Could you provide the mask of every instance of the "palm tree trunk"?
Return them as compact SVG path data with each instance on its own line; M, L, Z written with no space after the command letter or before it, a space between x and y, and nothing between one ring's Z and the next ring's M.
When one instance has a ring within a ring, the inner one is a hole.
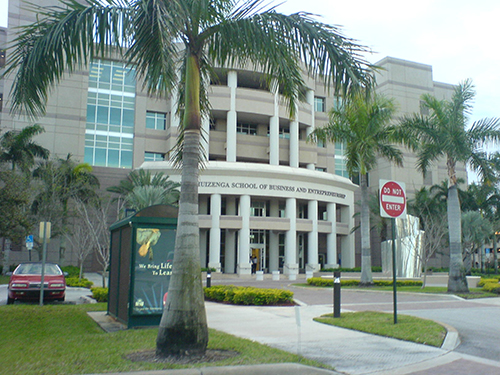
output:
M370 215L368 191L367 180L367 174L360 174L361 202L361 221L360 225L361 235L361 272L360 285L369 285L373 283L371 265L370 231Z
M208 331L201 277L201 272L199 252L198 189L200 126L200 109L199 104L200 72L197 57L191 55L188 59L186 78L186 105L184 119L184 131L183 164L182 168L178 223L172 273L169 286L167 299L158 332L156 352L157 356L200 354L205 352L208 341Z
M447 208L448 218L449 238L450 250L450 261L448 285L448 292L453 293L469 293L467 283L465 269L462 256L461 215L460 205L458 195L457 184L450 185L448 192Z

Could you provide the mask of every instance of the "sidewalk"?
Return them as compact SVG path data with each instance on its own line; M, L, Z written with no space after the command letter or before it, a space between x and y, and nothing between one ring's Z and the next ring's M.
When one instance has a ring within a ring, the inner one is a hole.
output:
M378 375L429 375L433 374L454 375L478 374L491 375L500 374L500 362L493 361L461 354L452 351L458 344L458 334L450 328L451 333L442 348L437 348L373 335L322 324L313 321L313 317L332 312L332 304L306 305L291 307L234 306L207 302L206 307L209 327L284 350L302 355L334 367L337 372L353 375L369 374ZM291 375L336 373L292 364L248 366L159 371L134 373L151 375L176 374L282 374ZM237 278L220 280L213 280L213 284L219 283L252 284L260 283L261 287L281 288L291 282L286 280L274 281L268 279L258 282L251 278ZM295 283L302 282L299 278Z

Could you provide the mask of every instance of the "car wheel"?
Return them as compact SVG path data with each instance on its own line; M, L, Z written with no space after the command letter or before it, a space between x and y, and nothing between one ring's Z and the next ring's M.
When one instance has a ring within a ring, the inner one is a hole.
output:
M14 299L8 297L7 300L7 305L10 305L14 303Z

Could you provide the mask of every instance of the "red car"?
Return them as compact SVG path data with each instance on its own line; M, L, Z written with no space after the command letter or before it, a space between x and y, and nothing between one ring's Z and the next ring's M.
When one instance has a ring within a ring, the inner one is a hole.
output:
M37 263L23 263L18 266L11 275L8 287L8 295L7 304L13 304L15 300L36 301L40 299L42 262ZM66 284L65 277L59 266L53 263L45 263L44 280L44 300L50 300L65 301Z

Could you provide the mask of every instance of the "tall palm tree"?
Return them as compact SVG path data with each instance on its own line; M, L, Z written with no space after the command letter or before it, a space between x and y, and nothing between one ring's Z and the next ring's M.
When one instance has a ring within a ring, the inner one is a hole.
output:
M360 91L348 97L344 104L330 113L330 120L327 126L316 129L310 136L310 140L314 141L318 140L343 143L345 147L344 155L346 162L346 168L350 176L360 175L361 203L360 227L361 233L361 276L360 283L365 286L373 283L371 268L369 191L367 183L367 175L376 165L378 157L383 157L402 166L403 156L402 151L395 147L394 143L403 143L404 139L397 126L389 125L395 110L395 106L393 101L382 96Z
M226 67L251 65L265 73L270 87L278 89L293 115L299 95L304 89L303 70L314 78L322 78L325 84L346 92L351 86L371 83L370 67L360 55L367 49L342 35L337 28L316 21L311 15L304 13L288 15L279 14L263 0L88 0L82 1L66 0L64 8L36 8L39 21L24 28L15 41L8 72L19 68L15 78L12 99L14 112L24 109L32 115L42 114L50 86L59 80L65 70L72 71L95 56L108 56L113 52L123 51L123 59L136 67L136 71L150 94L168 95L175 86L179 88L182 117L181 125L182 157L181 191L175 254L168 296L157 339L157 354L161 356L173 354L205 352L208 336L199 260L198 197L198 180L201 119L208 109L207 87L212 66Z
M47 159L49 155L49 151L32 140L34 137L44 132L44 128L37 124L27 126L21 130L11 130L4 133L0 138L0 147L1 151L0 156L0 162L10 162L13 171L17 165L23 172L27 172L35 163L35 158Z
M446 158L449 186L447 204L450 252L450 265L448 287L448 291L454 293L463 293L468 291L464 266L462 256L461 209L459 200L456 171L456 163L465 163L481 177L485 180L491 180L493 175L486 153L481 148L487 141L500 141L499 118L487 118L476 121L469 128L468 123L472 108L472 101L475 95L474 87L469 79L456 86L451 101L439 100L428 94L422 96L423 103L429 110L430 114L426 116L416 114L403 118L401 123L408 133L420 142L417 152L417 168L425 173L431 164L442 157Z
M34 200L33 207L34 213L44 217L45 221L50 221L46 215L50 215L60 223L59 228L60 241L59 256L59 262L63 263L65 259L66 245L66 235L68 232L68 221L70 214L70 201L77 199L84 202L93 199L97 198L96 191L100 185L96 176L92 174L92 167L87 163L77 163L72 159L69 153L65 159L61 158L44 162L39 165L33 172L33 176L42 182L42 186L41 190ZM59 206L60 210L54 210L54 205Z

